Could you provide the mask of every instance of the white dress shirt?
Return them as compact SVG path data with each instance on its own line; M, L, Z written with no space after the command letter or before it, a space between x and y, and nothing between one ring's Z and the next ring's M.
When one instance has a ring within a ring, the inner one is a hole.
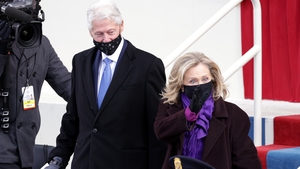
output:
M111 55L106 55L105 53L101 52L102 56L102 60L100 64L99 63L98 73L99 71L98 76L98 81L97 83L98 87L98 91L99 93L100 85L100 84L102 76L105 66L105 64L103 60L108 57L108 58L112 60L111 64L110 65L112 74L112 78L113 76L116 65L117 62L120 55L121 51L123 47L124 41L123 36L122 39L118 47L115 52Z

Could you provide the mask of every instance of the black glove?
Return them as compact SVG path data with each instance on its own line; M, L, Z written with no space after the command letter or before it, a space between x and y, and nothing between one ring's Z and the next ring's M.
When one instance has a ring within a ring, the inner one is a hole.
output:
M8 54L7 49L8 39L11 32L11 29L9 25L6 21L2 20L0 20L0 54L6 54L4 55Z
M207 82L209 83L198 85L197 87L193 93L192 99L189 107L192 112L197 113L200 111L203 105L210 95L211 94L212 86L212 82Z

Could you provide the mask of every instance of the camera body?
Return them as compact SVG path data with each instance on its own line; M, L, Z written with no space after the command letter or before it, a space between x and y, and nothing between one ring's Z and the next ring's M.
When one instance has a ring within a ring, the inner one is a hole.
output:
M11 42L16 41L18 48L31 48L39 46L41 44L42 34L42 23L44 20L44 14L39 4L39 0L0 0L1 10L0 15L0 19L8 22L10 26L11 30L11 34L10 38Z

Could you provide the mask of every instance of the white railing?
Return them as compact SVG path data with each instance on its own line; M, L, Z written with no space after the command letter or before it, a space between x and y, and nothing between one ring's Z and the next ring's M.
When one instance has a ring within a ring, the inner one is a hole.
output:
M228 79L237 71L242 67L250 60L254 57L254 124L254 143L256 146L260 146L262 141L262 127L261 112L262 90L262 57L261 53L262 49L261 27L261 8L259 0L252 0L253 7L254 21L254 46L248 51L227 70L223 74L225 82ZM179 46L169 55L163 60L166 68L172 63L192 45L210 29L232 10L244 0L231 0L222 8L197 30Z

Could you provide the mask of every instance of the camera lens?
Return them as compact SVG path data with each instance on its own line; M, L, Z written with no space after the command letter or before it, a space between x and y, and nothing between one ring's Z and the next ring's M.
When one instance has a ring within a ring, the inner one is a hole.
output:
M19 48L32 48L37 47L41 44L42 36L42 23L37 21L35 23L33 20L33 22L25 24L23 23L14 23L12 26L13 32L12 30L12 35L14 38Z
M22 31L21 29L20 35L20 39L21 39L26 42L27 42L33 39L34 37L34 33L33 29L26 27L26 29L25 27Z
M38 33L39 31L34 24L25 24L20 26L18 36L19 34L19 38L18 40L21 45L25 47L30 47L36 43L39 39L39 35Z

